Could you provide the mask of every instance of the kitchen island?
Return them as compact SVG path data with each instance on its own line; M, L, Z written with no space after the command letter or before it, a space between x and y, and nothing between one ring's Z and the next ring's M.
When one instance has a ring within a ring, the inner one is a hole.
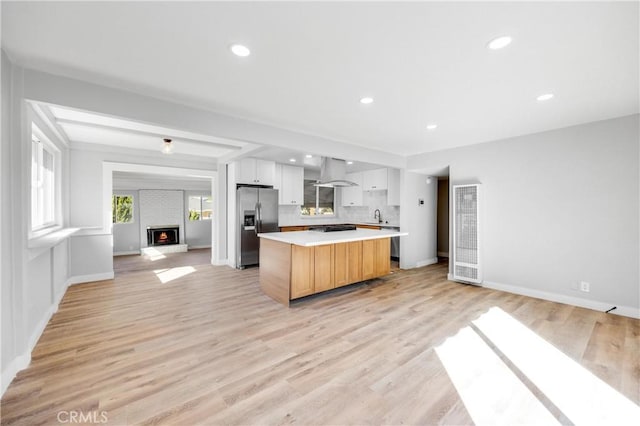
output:
M278 232L258 234L260 238L260 267L259 274L260 286L263 292L275 300L287 306L292 300L366 280L390 274L390 237L409 235L398 231L365 229L360 229L336 232L298 231L294 232Z

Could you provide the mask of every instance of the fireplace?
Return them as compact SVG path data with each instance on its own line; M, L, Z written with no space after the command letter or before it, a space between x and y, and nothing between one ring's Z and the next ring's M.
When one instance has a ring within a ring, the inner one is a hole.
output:
M179 244L179 225L168 225L166 226L151 226L147 227L147 242L148 246L162 246L166 245Z

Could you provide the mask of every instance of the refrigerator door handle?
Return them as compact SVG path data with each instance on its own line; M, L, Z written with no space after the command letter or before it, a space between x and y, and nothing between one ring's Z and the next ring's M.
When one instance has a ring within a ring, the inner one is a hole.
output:
M254 231L256 235L262 231L258 228L261 228L260 206L260 203L256 203L255 206L256 221Z

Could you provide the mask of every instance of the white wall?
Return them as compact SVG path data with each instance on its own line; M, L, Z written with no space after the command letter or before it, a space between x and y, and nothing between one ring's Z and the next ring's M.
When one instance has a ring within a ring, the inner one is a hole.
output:
M604 310L618 305L617 313L638 316L640 310L639 243L639 116L635 115L467 147L413 156L409 161L409 168L424 171L450 166L450 184L480 182L483 186L482 257L485 285L530 295ZM580 280L589 282L592 290L588 293L572 289Z
M63 239L53 245L42 248L29 248L28 231L28 218L30 210L30 148L31 120L36 121L37 125L61 152L61 219L63 227L68 224L68 149L33 111L24 98L24 70L12 64L3 51L1 59L2 75L2 142L0 147L1 175L1 230L2 236L0 261L1 265L1 308L2 312L1 343L1 374L0 393L4 392L16 373L28 365L31 352L69 283L68 266L68 241Z
M401 197L400 224L401 232L408 232L408 236L400 237L400 268L408 269L437 263L437 183L436 179L431 179L431 183L427 184L427 175L405 171L401 171ZM424 204L419 204L421 199Z
M7 385L4 381L12 374L8 370L10 363L16 358L15 325L15 317L13 304L14 296L14 284L12 274L13 255L11 245L11 186L10 149L12 145L10 127L12 122L11 109L11 92L12 68L3 50L1 55L1 104L0 108L1 122L0 163L0 233L5 237L0 240L0 300L1 328L0 365L2 373L2 387L0 391L3 392Z

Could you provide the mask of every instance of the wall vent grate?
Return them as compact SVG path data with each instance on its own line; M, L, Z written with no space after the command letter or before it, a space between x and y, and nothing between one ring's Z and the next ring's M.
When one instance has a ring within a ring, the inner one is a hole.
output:
M472 185L453 185L454 239L453 255L454 259L454 279L467 282L481 283L480 264L480 247L479 242L480 218L479 214L480 198L480 185L476 184Z

